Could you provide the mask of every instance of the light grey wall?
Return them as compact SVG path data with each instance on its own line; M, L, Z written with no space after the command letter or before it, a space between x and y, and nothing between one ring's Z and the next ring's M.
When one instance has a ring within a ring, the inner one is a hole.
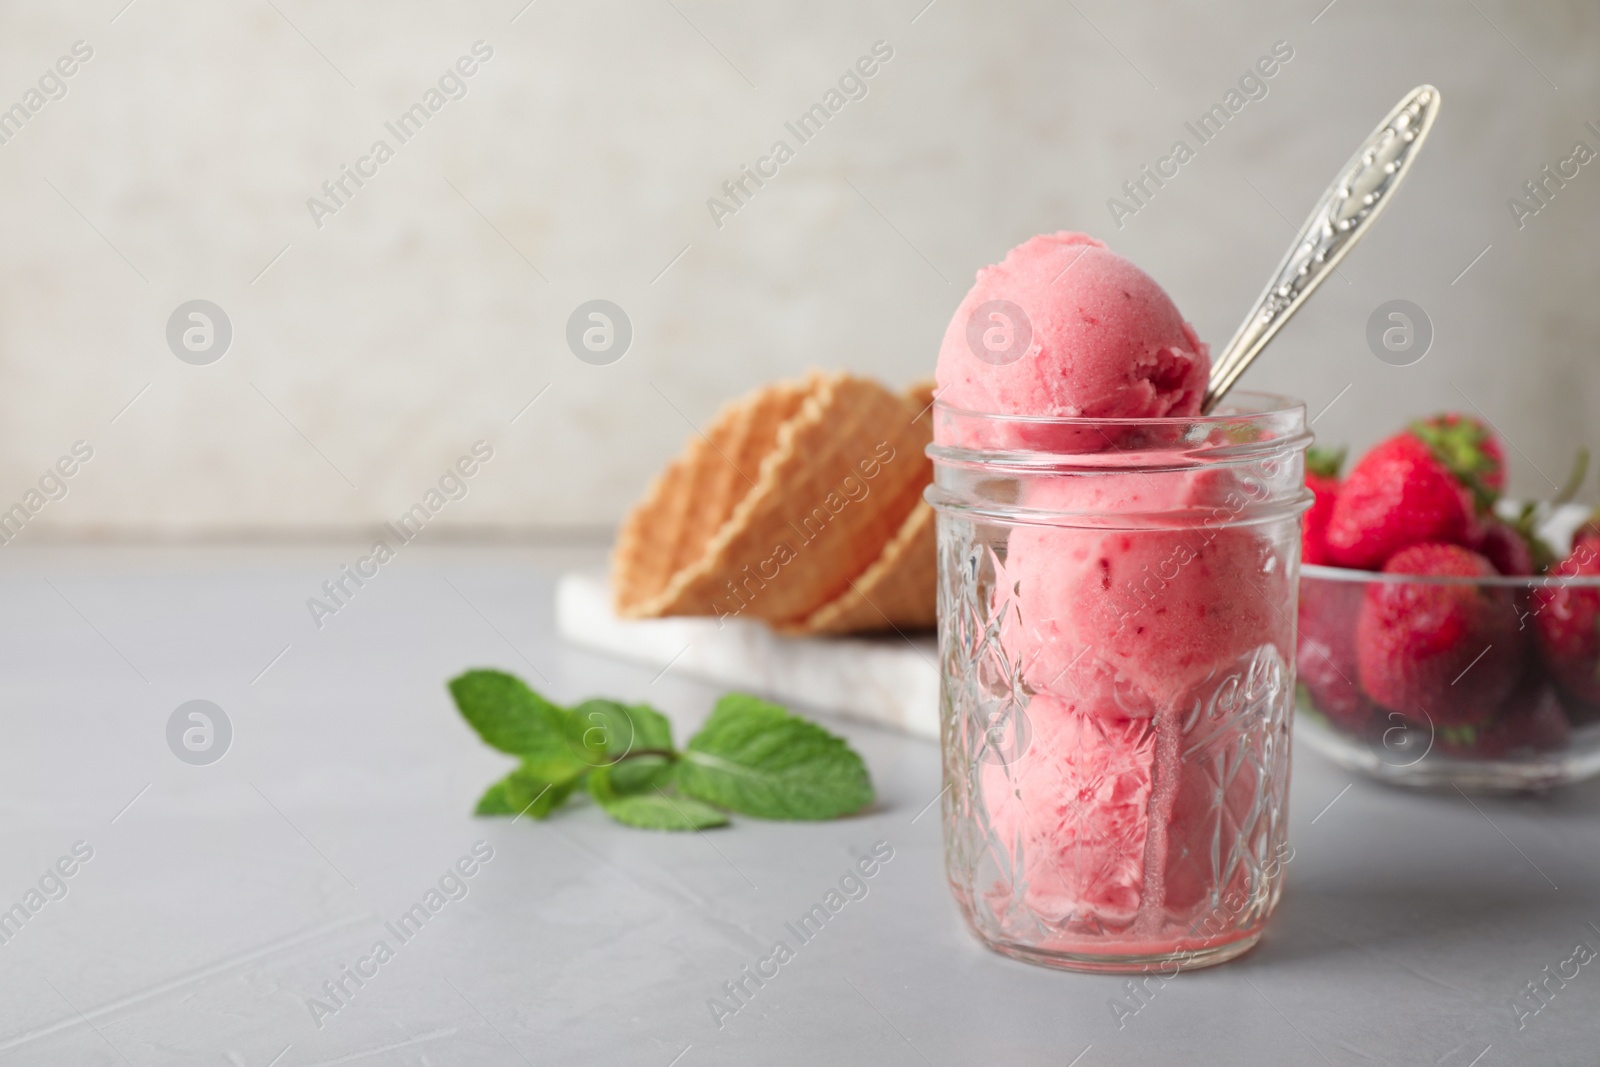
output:
M893 0L755 4L718 0L520 0L439 4L76 0L0 8L0 107L17 100L80 39L94 54L0 151L0 509L10 505L81 438L95 453L23 536L264 534L356 530L407 509L479 438L496 452L437 521L461 528L599 528L614 521L689 432L742 390L816 366L850 367L902 383L928 374L947 318L976 269L1037 230L1087 229L1148 269L1214 346L1221 346L1333 170L1406 88L1431 80L1446 94L1441 123L1396 206L1245 381L1305 397L1325 437L1365 444L1415 412L1478 405L1513 441L1514 484L1536 494L1559 475L1600 405L1599 160L1587 166L1519 229L1506 201L1581 140L1599 151L1600 11L1581 0L1526 5L1497 0L1206 5ZM1154 162L1278 40L1294 53L1255 99L1119 229L1106 208L1122 182ZM1425 308L1436 335L1428 356L1407 368L1380 363L1364 340L1372 310L1399 297ZM170 313L194 297L216 301L235 327L227 356L207 367L180 363L163 336ZM623 306L635 333L626 357L606 367L579 362L563 339L569 314L594 297ZM494 53L409 144L384 129L479 39ZM880 40L894 55L807 145L784 129ZM383 136L396 156L318 229L305 201ZM719 228L706 201L782 137L797 155Z

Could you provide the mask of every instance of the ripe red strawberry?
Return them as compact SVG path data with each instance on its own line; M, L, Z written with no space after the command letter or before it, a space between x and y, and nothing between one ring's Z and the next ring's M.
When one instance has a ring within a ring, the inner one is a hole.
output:
M1327 565L1332 562L1327 549L1325 534L1341 485L1339 475L1346 453L1343 448L1335 450L1313 446L1308 450L1306 458L1306 485L1313 494L1313 503L1303 518L1302 563Z
M1533 628L1542 659L1564 692L1580 706L1577 718L1588 718L1582 705L1600 705L1600 588L1548 586L1535 589L1530 599ZM1569 556L1553 567L1549 573L1552 577L1575 578L1600 576L1600 539L1588 538L1578 542Z
M1464 579L1456 582L1374 582L1367 584L1357 628L1357 653L1360 685L1374 701L1415 721L1443 727L1475 723L1487 718L1515 687L1524 666L1524 639L1510 590L1484 586L1472 581L1496 574L1487 559L1458 545L1422 544L1398 552L1384 567L1385 574Z
M1586 543L1600 541L1600 512L1588 519L1576 529L1571 539L1572 547L1572 555L1576 555L1581 547ZM1591 550L1600 552L1600 545Z
M1363 597L1363 584L1356 582L1322 579L1306 576L1301 579L1298 621L1297 678L1306 688L1311 704L1335 725L1360 735L1378 709L1359 688L1356 640L1357 624Z
M1486 512L1479 523L1477 537L1464 543L1490 559L1503 574L1524 576L1545 573L1556 564L1558 556L1539 532L1554 511L1576 495L1586 476L1589 459L1587 448L1579 448L1565 483L1551 500L1524 503L1514 518L1508 520L1499 517L1493 508ZM1576 530L1571 541L1575 551L1585 541L1600 538L1600 522L1593 516Z
M1362 457L1343 483L1326 530L1326 546L1335 565L1361 569L1378 569L1400 550L1422 542L1459 543L1473 532L1475 520L1470 495L1422 441L1408 431L1386 439Z
M1500 519L1491 517L1480 523L1476 540L1471 546L1473 550L1486 557L1501 575L1514 576L1532 576L1536 571L1535 556L1528 540L1514 527Z
M1566 748L1571 741L1571 729L1555 690L1545 682L1542 670L1530 668L1505 702L1487 722L1478 725L1446 729L1439 732L1437 742L1446 753L1467 758L1497 759L1516 754L1556 752Z
M1505 461L1503 447L1492 429L1478 419L1454 413L1445 413L1410 424L1409 432L1429 447L1434 456L1471 492L1478 507L1486 511L1503 492L1505 484Z

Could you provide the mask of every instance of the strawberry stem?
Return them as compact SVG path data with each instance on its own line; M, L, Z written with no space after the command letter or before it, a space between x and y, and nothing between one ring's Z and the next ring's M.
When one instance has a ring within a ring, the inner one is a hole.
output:
M1590 460L1590 453L1586 446L1580 446L1575 455L1567 480L1550 502L1552 506L1559 506L1572 500L1580 489L1586 477Z
M1314 446L1308 448L1306 456L1306 467L1309 472L1320 477L1331 478L1338 478L1347 454L1347 448L1343 446L1336 447Z
M1427 446L1437 460L1446 467L1471 494L1478 511L1483 514L1491 513L1499 493L1487 480L1498 474L1498 465L1488 450L1492 437L1488 428L1473 420L1447 414L1413 422L1408 431Z

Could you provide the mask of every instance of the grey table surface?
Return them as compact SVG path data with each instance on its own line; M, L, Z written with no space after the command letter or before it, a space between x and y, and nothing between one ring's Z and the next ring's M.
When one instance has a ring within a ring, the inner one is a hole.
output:
M664 676L561 646L551 628L552 556L525 550L407 548L318 630L305 604L360 548L309 546L292 552L8 548L0 558L0 650L7 743L0 747L0 906L41 904L0 947L0 1064L637 1064L1077 1064L1593 1064L1600 1060L1600 963L1570 964L1578 944L1600 949L1600 788L1584 786L1521 801L1405 794L1353 779L1305 750L1296 753L1286 897L1261 946L1237 963L1179 976L1135 1002L1117 978L1057 973L984 951L962 927L941 875L935 745L830 718L868 760L881 799L864 816L826 824L738 823L715 833L674 835L628 830L581 806L545 822L472 819L471 802L511 761L481 745L453 712L442 682L468 665L503 666L562 700L600 694L655 702L685 736L718 693L669 669ZM877 842L894 857L731 1018L715 1019L707 1003L770 949ZM191 699L215 701L233 727L226 755L206 767L180 762L167 743L168 718ZM387 930L475 848L493 855L403 944ZM312 1005L382 938L398 947L331 1015ZM1528 982L1573 967L1536 1014L1513 1008Z

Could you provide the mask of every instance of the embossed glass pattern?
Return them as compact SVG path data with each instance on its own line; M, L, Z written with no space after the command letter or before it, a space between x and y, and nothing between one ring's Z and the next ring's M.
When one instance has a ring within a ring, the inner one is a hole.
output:
M983 942L1011 955L1068 968L1102 970L1189 967L1226 960L1252 946L1277 900L1290 851L1285 836L1300 513L1305 506L1303 409L1279 398L1244 395L1210 417L1143 421L1051 420L984 416L936 406L935 482L927 496L939 512L939 618L942 677L943 811L947 876L964 917Z

